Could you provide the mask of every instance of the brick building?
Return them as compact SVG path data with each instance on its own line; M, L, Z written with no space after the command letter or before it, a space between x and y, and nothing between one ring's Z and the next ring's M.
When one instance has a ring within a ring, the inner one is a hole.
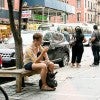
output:
M69 15L68 13L67 19L67 23L87 23L91 24L95 23L99 25L100 25L100 0L59 0L61 1L71 5L75 7L75 14Z
M9 15L8 7L7 0L0 0L0 38L7 37L8 37L11 31L10 28ZM16 24L17 23L18 13L18 8L19 0L12 0L14 9L14 15Z
M100 0L96 0L97 7L96 16L97 17L96 20L97 18L96 22L100 27Z
M1 22L5 23L5 24L9 22L8 19L9 18L8 7L7 0L0 0L0 23L3 23ZM18 8L19 0L12 0L14 9L15 17L16 19L17 17Z

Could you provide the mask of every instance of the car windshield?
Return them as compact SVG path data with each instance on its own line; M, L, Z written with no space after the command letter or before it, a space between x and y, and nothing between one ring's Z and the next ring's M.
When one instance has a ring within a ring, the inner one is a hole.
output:
M48 41L52 40L52 36L50 32L48 32L44 35L43 39L44 41Z
M56 32L56 33L53 34L53 38L54 42L60 42L64 40L62 39L65 39L63 34L61 33Z
M63 34L56 32L48 32L44 35L43 40L46 41L59 42L63 41L65 39Z

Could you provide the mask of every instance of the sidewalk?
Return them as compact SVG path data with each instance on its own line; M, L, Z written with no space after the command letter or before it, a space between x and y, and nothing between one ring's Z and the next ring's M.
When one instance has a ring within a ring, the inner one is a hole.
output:
M76 68L78 69L68 68L68 69L64 67L64 68L59 69L56 78L58 81L58 86L56 90L57 91L52 91L46 92L40 91L38 84L39 76L40 75L34 75L34 76L29 78L29 82L27 83L25 89L24 87L21 93L16 93L15 90L15 82L11 82L3 85L5 90L6 90L10 98L10 100L47 100L45 99L50 100L99 100L100 98L100 67L94 68Z
M56 89L56 91L47 91L49 92L40 91L38 84L38 82L40 78L40 76L38 75L31 76L29 79L29 82L27 82L26 87L24 87L21 93L16 93L15 90L15 82L11 82L9 83L3 84L4 89L6 90L9 96L10 100L100 100L100 66L96 67L91 67L89 66L92 62L91 58L86 51L83 56L82 62L81 64L81 68L71 68L70 66L66 66L62 68L56 69L58 72L56 76L57 82L58 80L58 85Z

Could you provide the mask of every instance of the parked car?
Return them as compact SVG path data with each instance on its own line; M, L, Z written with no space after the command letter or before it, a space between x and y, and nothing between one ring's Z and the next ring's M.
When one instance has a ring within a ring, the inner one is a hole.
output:
M47 32L44 36L43 38L44 42L44 43L48 41L49 42L50 42L49 48L50 48L48 52L48 53L50 60L54 61L56 63L60 63L58 64L62 67L63 66L67 66L68 62L69 62L70 54L70 50L68 49L70 49L68 41L67 42L63 34L58 32Z
M46 31L51 30L53 31L57 31L58 25L54 24L41 24L40 26L39 24L38 30Z
M44 45L48 46L47 45L49 46L48 55L50 59L51 60L56 63L59 63L61 67L64 66L66 66L68 64L70 55L69 44L66 40L63 34L62 33L47 31L49 32L45 31L47 32L40 33L43 34L43 45L46 46ZM2 55L2 59L3 67L15 66L16 59L15 56L15 48L14 50L15 46L14 39L12 36L5 44L0 44L1 45L0 48L0 54ZM25 32L27 33L23 33L21 34L23 42L23 51L26 46L27 45L31 43L32 41L33 32L29 33L31 32Z
M0 44L0 53L2 57L2 67L10 67L15 66L16 59L15 56L15 45L13 36L11 37L6 41L4 43ZM32 33L34 32L27 31L29 32L23 31L22 30L22 34L20 35L22 35L23 43L23 49L26 45L30 44L30 42L32 39L33 34Z
M91 42L90 44L90 39L92 34L90 33L84 33L84 37L85 37L87 41L84 43L82 44L85 46L90 46Z

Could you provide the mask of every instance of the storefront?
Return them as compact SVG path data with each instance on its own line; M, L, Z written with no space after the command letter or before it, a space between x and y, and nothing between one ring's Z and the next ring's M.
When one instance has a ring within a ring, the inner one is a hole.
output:
M8 38L11 33L10 34L11 30L10 32L11 28L10 30L10 25L4 25L0 24L0 40L3 40L4 38Z
M0 9L0 38L7 38L11 33L11 31L9 19L9 11L4 9ZM18 12L16 11L14 11L15 24L16 24L18 20L17 21L18 17Z
M28 11L30 12L31 10L31 16L29 17L23 18L23 22L27 24L28 22L28 25L34 23L34 24L49 23L53 22L56 23L66 23L66 19L68 14L74 14L75 12L75 8L72 6L57 0L53 1L55 0L24 0L24 4L25 4L23 7L23 11Z

